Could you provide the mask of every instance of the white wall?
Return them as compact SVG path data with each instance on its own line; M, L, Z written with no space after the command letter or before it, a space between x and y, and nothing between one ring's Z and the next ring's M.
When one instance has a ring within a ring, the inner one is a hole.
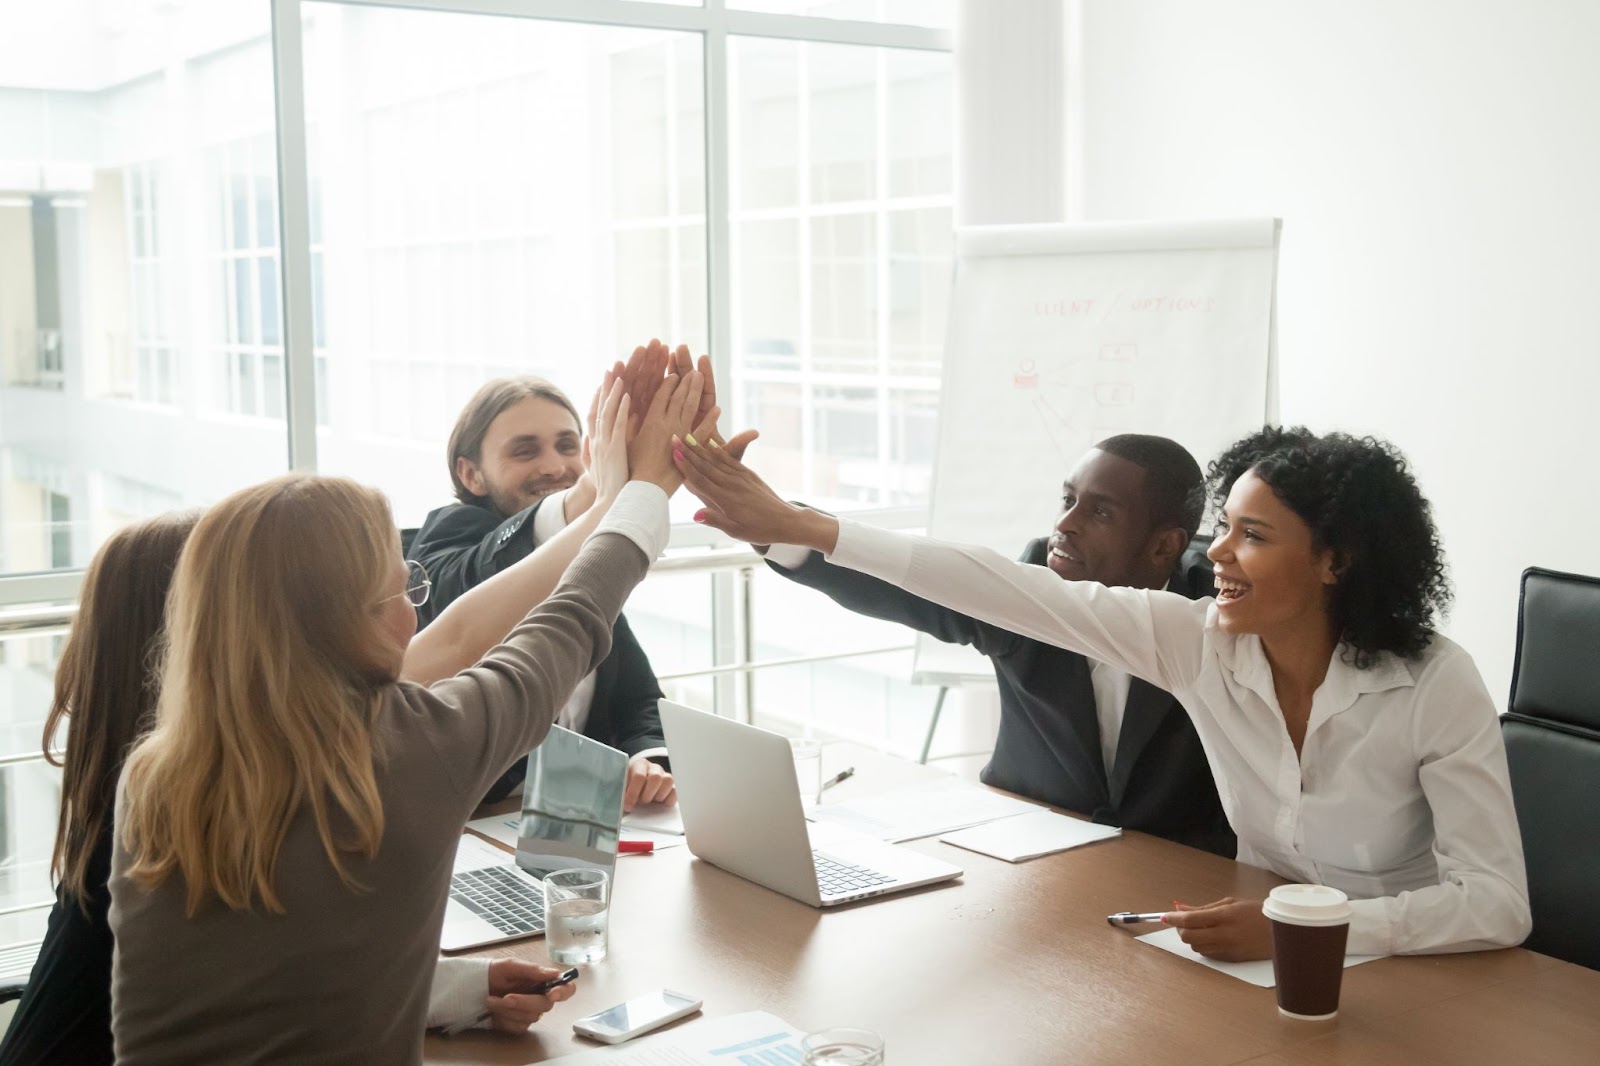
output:
M1495 701L1503 706L1509 686L1519 573L1529 564L1600 573L1595 429L1600 361L1600 5L1584 0L1293 0L1082 0L1077 72L1081 187L1068 199L1089 219L1278 215L1285 219L1278 300L1283 420L1383 435L1408 453L1436 510L1458 593L1446 631L1476 656Z

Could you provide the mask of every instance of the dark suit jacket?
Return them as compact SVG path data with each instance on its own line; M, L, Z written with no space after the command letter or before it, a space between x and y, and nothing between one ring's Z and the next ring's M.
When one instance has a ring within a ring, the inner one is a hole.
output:
M1210 769L1189 717L1172 695L1132 676L1114 763L1109 779L1104 766L1089 663L1084 656L1027 638L927 601L883 580L828 563L815 551L802 566L792 571L769 563L777 573L821 591L849 609L868 616L898 622L944 641L972 646L990 659L1000 688L1000 723L992 758L979 776L984 783L1090 816L1094 821L1147 832L1233 858L1237 842L1224 816ZM1021 561L1043 565L1047 541L1031 541ZM1169 588L1192 597L1196 594L1176 574Z
M458 503L432 511L407 545L406 558L418 561L426 568L433 584L428 602L418 609L419 626L425 626L464 592L533 552L532 523L538 502L504 520L486 507ZM612 651L595 670L595 688L584 734L632 756L646 749L665 746L658 704L663 695L647 658L623 615L614 623ZM484 801L502 799L521 783L526 761L520 760L496 784Z

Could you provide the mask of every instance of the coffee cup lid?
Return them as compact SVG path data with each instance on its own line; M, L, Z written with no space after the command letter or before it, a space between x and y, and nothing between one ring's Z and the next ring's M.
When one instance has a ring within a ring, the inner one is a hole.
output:
M1292 884L1273 888L1263 906L1263 913L1269 918L1301 925L1336 925L1348 922L1352 913L1346 894L1336 888L1307 884Z

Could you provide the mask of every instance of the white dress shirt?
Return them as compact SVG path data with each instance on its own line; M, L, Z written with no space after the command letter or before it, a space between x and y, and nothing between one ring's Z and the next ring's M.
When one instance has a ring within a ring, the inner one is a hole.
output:
M1130 674L1109 664L1089 659L1092 688L1100 737L1101 753L1108 781L1112 774L1130 686ZM776 544L768 547L764 559L786 570L794 570L804 565L811 553L811 549L796 545Z
M1102 758L1108 781L1112 775L1130 684L1130 674L1111 664L1090 659L1091 684L1095 702Z
M1370 668L1358 671L1337 652L1313 701L1300 757L1288 736L1259 637L1222 632L1212 599L1193 601L1173 593L1063 580L1046 569L1018 564L992 551L898 534L842 520L832 561L900 585L908 591L1012 631L1118 666L1174 694L1191 715L1215 777L1222 805L1239 839L1238 858L1295 881L1339 887L1354 900L1348 950L1353 953L1414 953L1474 950L1520 944L1531 928L1524 863L1496 710L1469 655L1438 634L1416 661L1385 654Z

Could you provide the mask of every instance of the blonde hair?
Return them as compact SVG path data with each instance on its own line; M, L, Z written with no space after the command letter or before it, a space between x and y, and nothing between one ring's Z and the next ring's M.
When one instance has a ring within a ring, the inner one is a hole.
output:
M212 895L234 910L249 910L258 899L269 911L284 912L275 884L276 863L285 835L302 808L309 808L328 859L347 888L359 889L345 868L345 855L375 856L382 837L385 819L376 782L373 728L380 689L395 680L402 651L380 632L374 608L400 555L398 534L383 494L344 479L292 474L237 492L212 507L197 523L179 564L168 605L167 640L154 728L126 759L122 840L130 855L129 877L148 892L175 872L183 878L190 916ZM341 840L329 818L334 807L343 814Z

